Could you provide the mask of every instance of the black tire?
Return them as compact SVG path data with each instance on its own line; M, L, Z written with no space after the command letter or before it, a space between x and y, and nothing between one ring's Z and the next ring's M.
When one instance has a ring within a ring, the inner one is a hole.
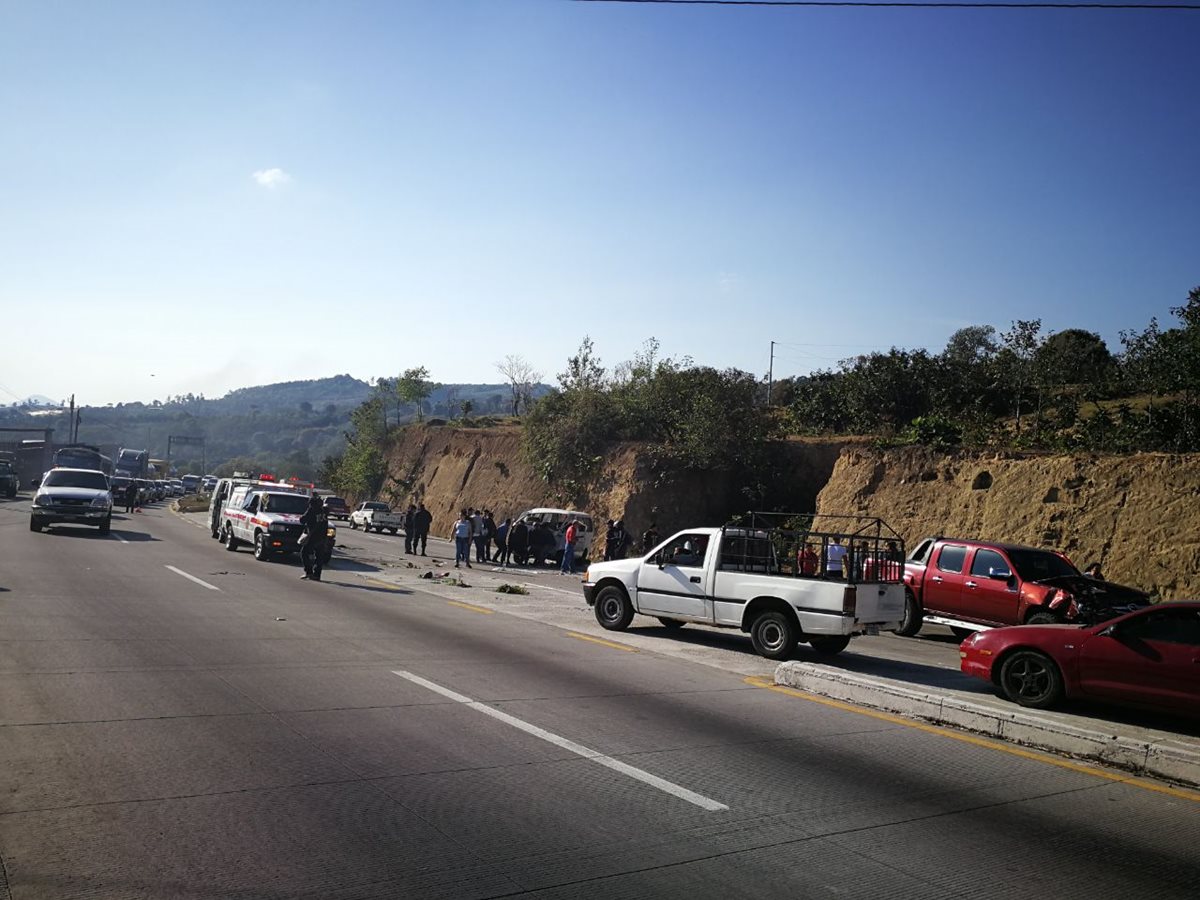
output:
M905 612L900 627L893 630L895 634L906 637L916 635L921 629L923 622L923 611L912 590L905 588Z
M350 520L349 523L349 527L353 530L357 530L358 526L356 522L354 520Z
M976 632L972 629L951 626L950 629L953 634L960 642Z
M111 530L111 515L101 523L98 530L101 535L108 535Z
M30 530L34 532L41 532L43 529L43 524L39 518L35 516L31 516L30 521Z
M227 551L233 552L237 550L239 542L233 535L231 526L226 523L223 533L223 542Z
M681 620L663 617L658 617L659 622L667 629L671 631L677 631L683 628L686 623Z
M390 528L389 531L390 534L395 535L398 533L398 528Z
M1000 688L1006 697L1024 707L1040 709L1048 708L1061 701L1064 694L1063 678L1056 663L1048 656L1040 652L1031 650L1019 650L1004 659L1000 673Z
M1030 625L1036 625L1059 624L1062 620L1057 617L1053 612L1042 610L1033 613L1026 619L1025 624Z
M823 656L833 656L846 649L850 641L850 635L819 635L809 637L809 644L815 652Z
M265 562L271 559L272 553L267 543L267 535L263 532L259 531L254 534L253 556L256 560Z
M755 619L750 630L751 638L755 651L765 658L780 661L789 659L793 654L799 638L799 630L794 620L787 614L778 610L766 610Z
M622 588L610 585L604 588L598 593L595 603L595 615L598 623L607 630L614 631L622 631L626 629L632 620L634 612L630 599Z

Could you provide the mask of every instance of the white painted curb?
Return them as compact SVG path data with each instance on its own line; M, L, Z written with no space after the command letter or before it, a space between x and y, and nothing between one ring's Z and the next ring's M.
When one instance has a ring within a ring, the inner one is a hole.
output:
M811 663L783 662L775 669L774 682L822 696L925 721L957 727L968 731L1030 747L1058 752L1074 757L1091 760L1133 772L1200 787L1200 751L1168 739L1145 741L1078 727L1038 716L1036 712L1017 708L1013 711L1002 711L930 689L916 689L901 682L856 674Z

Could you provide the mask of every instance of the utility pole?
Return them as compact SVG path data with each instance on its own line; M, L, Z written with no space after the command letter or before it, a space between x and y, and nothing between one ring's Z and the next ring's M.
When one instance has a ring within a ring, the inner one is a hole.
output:
M770 406L772 400L773 378L773 354L775 342L772 340L770 343L770 357L768 381L767 405Z
M69 403L69 422L68 433L69 443L74 443L76 434L75 407L75 395L72 393Z

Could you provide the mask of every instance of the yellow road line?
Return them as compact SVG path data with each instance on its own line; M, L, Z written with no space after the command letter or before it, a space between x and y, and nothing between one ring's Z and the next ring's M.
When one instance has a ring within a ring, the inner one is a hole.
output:
M597 644L611 648L633 653L640 652L634 648L621 644L574 632L567 632L567 636L584 641Z
M955 731L947 728L906 719L899 716L862 707L775 684L765 676L749 676L744 679L744 683L841 710L858 714L969 744L1080 773L1185 800L1200 803L1200 793L1155 783L1069 760L1063 759L982 737Z
M490 615L495 613L495 611L490 609L485 608L453 600L447 600L446 603L450 605L466 609L478 613Z

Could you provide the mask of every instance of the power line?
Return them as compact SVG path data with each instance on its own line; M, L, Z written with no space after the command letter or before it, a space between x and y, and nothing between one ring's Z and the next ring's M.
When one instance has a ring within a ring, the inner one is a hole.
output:
M880 0L876 3L869 0L573 0L573 2L589 3L753 7L801 7L870 8L987 9L1008 9L1031 10L1049 9L1139 11L1200 11L1200 4L1071 2L994 2L990 0L983 2L939 2L935 0L904 2L900 0Z

